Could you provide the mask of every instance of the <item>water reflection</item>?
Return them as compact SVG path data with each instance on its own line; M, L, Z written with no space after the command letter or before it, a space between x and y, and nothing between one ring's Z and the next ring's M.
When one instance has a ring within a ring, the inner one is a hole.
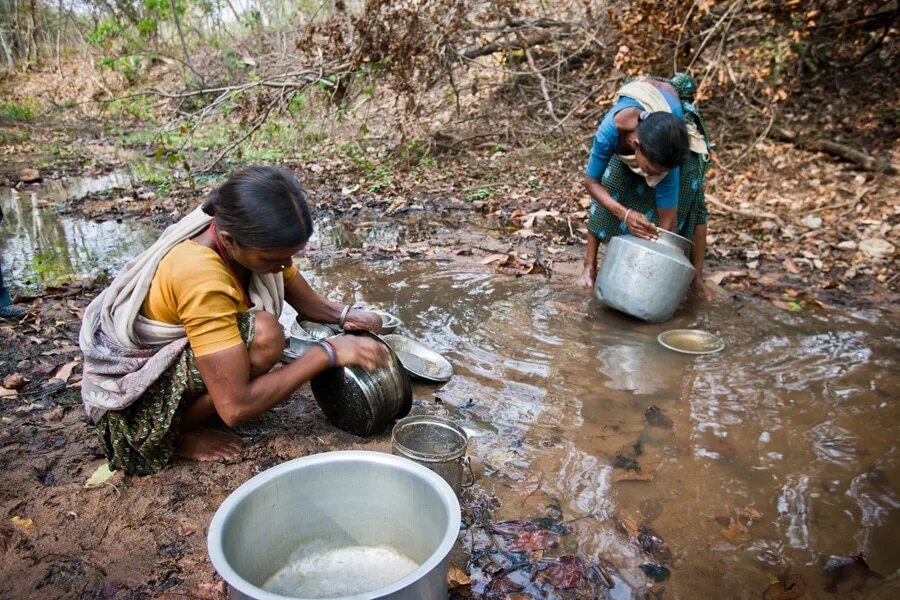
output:
M614 524L620 513L652 526L673 548L672 578L666 584L667 598L759 598L775 576L802 574L813 598L825 587L821 557L864 552L872 569L889 575L900 566L895 550L900 528L896 482L900 408L892 400L900 390L896 349L898 326L877 314L803 317L755 303L726 303L707 307L699 314L682 313L665 325L644 325L594 305L578 291L531 276L513 280L479 268L403 261L372 263L329 260L313 265L309 256L302 266L317 287L344 301L368 301L399 315L409 332L445 354L454 364L456 376L444 387L414 386L421 411L447 414L477 434L469 447L484 475L479 483L501 499L500 518L532 518L543 515L551 498L573 522L573 533L564 549L602 557L616 565L619 587L613 597L640 596L648 581L637 567L649 558ZM663 329L704 327L726 338L728 347L718 355L693 358L664 350L655 341ZM641 448L635 460L655 475L652 481L613 483L613 464L623 449ZM760 513L748 529L747 540L725 536L722 521L749 509ZM643 413L654 405L669 421L651 425ZM864 594L891 584L869 579Z
M130 221L114 221L94 222L78 217L62 215L54 212L54 205L114 186L125 185L124 175L115 174L93 179L86 178L62 182L54 182L19 192L14 189L0 189L0 203L5 217L0 228L0 251L5 278L12 287L35 291L44 286L115 270L154 241L158 234L153 228Z

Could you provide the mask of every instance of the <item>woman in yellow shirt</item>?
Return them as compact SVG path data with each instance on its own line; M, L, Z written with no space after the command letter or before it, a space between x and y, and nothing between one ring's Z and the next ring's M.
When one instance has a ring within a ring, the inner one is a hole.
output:
M223 460L238 454L240 437L204 427L204 422L216 413L228 427L242 423L277 405L317 373L330 366L359 365L372 370L388 362L388 354L376 341L363 337L344 336L319 345L285 367L270 373L285 348L284 332L276 319L285 300L304 318L319 322L340 322L346 330L381 330L379 315L329 301L318 295L292 265L292 256L304 250L314 227L304 192L292 174L273 167L255 167L233 175L207 198L201 207L165 232L156 244L124 268L111 285L86 310L80 343L85 356L85 375L82 392L88 414L96 422L102 448L111 466L136 474L154 473L165 467L175 454L194 460Z

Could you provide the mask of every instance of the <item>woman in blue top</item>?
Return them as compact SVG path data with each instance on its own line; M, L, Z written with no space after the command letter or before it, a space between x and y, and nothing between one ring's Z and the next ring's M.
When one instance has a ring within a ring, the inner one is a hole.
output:
M597 271L597 254L600 241L608 242L614 236L628 233L646 239L655 239L657 226L677 233L693 241L692 262L696 270L693 288L702 298L710 295L703 283L702 269L706 245L706 225L708 217L703 192L705 174L709 159L708 145L702 120L690 101L695 90L694 82L687 75L679 74L672 81L644 78L626 85L619 91L615 105L604 117L595 135L586 171L586 187L593 200L588 219L588 245L580 285L593 286Z

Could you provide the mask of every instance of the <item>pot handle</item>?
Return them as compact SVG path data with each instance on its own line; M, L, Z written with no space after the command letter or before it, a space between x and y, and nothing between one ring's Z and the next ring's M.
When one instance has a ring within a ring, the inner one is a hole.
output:
M467 456L463 458L463 463L466 467L468 471L470 480L466 483L462 483L462 488L466 489L472 487L476 480L475 476L472 469L471 462L470 458Z

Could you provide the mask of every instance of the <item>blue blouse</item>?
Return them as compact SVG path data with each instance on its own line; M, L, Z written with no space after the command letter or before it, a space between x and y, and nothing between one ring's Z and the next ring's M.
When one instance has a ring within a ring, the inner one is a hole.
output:
M586 168L586 175L600 183L610 161L614 154L620 154L624 151L619 148L619 135L614 122L615 115L625 108L634 107L643 109L642 105L635 100L623 96L606 114L600 124L593 140L591 152ZM667 174L655 187L657 207L664 209L677 207L679 192L680 166L669 170ZM660 90L676 116L684 119L684 113L679 99L666 90Z

